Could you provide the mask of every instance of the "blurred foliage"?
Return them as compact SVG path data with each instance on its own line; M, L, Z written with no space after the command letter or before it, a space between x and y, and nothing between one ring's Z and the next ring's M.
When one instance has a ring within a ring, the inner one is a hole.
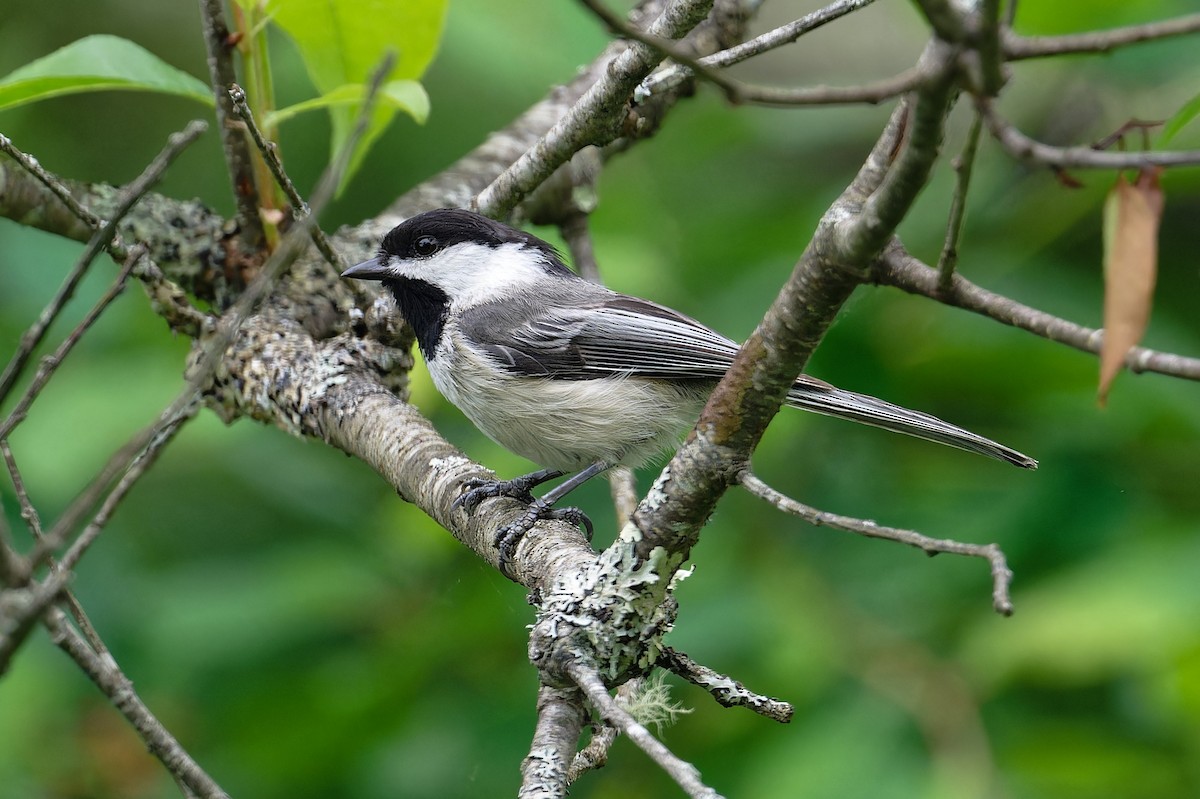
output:
M735 491L726 497L693 556L697 573L680 587L681 615L670 643L758 690L796 702L796 720L783 728L678 685L675 697L696 709L663 736L726 795L739 797L1173 799L1200 795L1200 404L1196 385L1155 375L1119 377L1106 411L1096 408L1096 359L962 312L887 290L861 289L810 366L817 376L951 419L1039 457L1036 474L875 430L790 412L778 417L754 460L758 473L784 491L821 507L944 536L1003 545L1016 574L1014 618L993 615L986 565L806 527ZM189 426L123 506L81 567L73 587L145 700L234 797L456 797L514 794L534 719L535 675L525 659L529 609L522 591L479 562L363 465L325 447L243 421L226 429L208 413ZM734 336L747 334L789 270L819 214L855 171L888 111L881 108L809 110L730 109L703 87L655 138L610 164L593 227L599 262L610 285L676 306ZM441 51L425 78L433 109L425 128L403 119L389 129L325 222L355 223L449 164L593 56L607 37L575 3L505 5L455 0ZM37 505L51 520L110 453L177 391L187 342L169 337L134 286L81 344L11 441ZM1084 189L1066 190L1049 172L1016 165L986 140L980 150L961 249L963 273L986 287L1094 327L1101 314L1100 206L1113 175L1081 173ZM159 797L176 791L117 714L40 632L0 682L0 792L3 797ZM1002 109L1032 134L1061 144L1094 141L1130 118L1168 118L1197 92L1196 37L1090 56L1017 64ZM197 109L185 100L122 93L54 100L0 114L0 128L60 175L126 182ZM3 0L0 74L89 33L121 34L197 77L206 75L195 4L59 0L51 18L40 4ZM749 79L787 84L850 83L908 66L925 35L909 3L883 2L737 71ZM1168 171L1160 284L1146 345L1197 355L1195 219L1200 212L1200 172ZM0 352L7 353L68 270L80 246L0 220ZM1191 12L1188 0L1022 2L1019 30L1059 34ZM606 767L573 788L575 798L678 796L678 790L624 739ZM529 466L484 439L434 392L418 366L413 400L468 454L506 475ZM163 191L232 209L212 132L169 172ZM936 259L954 178L947 158L901 232L916 255ZM327 153L328 123L309 114L284 129L283 156L301 187L312 186ZM273 43L281 105L311 94L299 62L284 40ZM114 274L99 263L55 332L61 337ZM577 496L606 537L613 526L604 484ZM817 7L816 3L766 3L761 30ZM946 147L960 148L968 115L959 108ZM23 530L7 482L0 493L12 529ZM1175 147L1200 146L1196 124L1179 132Z

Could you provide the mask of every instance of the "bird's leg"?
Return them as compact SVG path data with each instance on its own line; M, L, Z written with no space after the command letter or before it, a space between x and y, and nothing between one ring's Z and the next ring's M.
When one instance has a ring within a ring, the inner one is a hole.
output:
M583 483L609 468L610 464L604 461L597 461L553 488L540 498L531 497L529 488L563 474L549 470L544 470L510 481L496 481L476 487L462 497L480 491L489 492L475 499L468 507L468 511L488 496L513 495L497 491L492 494L489 485L505 483L516 483L519 491L523 487L524 495L515 497L528 503L529 507L523 515L513 522L500 528L495 535L494 544L500 552L500 568L505 575L512 576L510 565L516 546L524 535L541 519L553 519L566 521L583 527L589 541L593 533L593 524L583 511L575 507L557 509L553 507L556 502ZM467 502L455 502L467 506Z

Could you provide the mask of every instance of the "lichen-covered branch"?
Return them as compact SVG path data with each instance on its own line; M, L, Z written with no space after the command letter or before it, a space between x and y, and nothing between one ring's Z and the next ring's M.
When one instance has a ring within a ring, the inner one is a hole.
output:
M574 689L563 689L541 686L538 693L537 710L537 722L530 751L522 763L522 784L518 793L518 799L560 799L566 796L569 767L573 761L578 740L582 731L586 713L580 692Z

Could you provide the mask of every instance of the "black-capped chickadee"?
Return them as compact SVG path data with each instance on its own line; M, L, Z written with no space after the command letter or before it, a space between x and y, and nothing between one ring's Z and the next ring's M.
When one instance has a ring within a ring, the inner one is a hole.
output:
M383 281L413 329L436 388L493 441L547 468L509 481L478 481L455 502L470 511L486 497L505 495L530 503L529 513L497 533L496 543L504 556L539 518L565 518L592 527L579 509L553 510L552 504L587 479L617 464L636 466L673 448L697 418L714 386L732 364L740 345L690 318L662 305L612 291L570 272L553 246L536 237L467 210L445 209L418 214L387 233L378 256L344 271L343 277ZM963 449L1032 469L1036 461L1005 446L933 417L800 375L788 394L787 405L878 427ZM578 473L537 500L529 493L532 487L570 472Z

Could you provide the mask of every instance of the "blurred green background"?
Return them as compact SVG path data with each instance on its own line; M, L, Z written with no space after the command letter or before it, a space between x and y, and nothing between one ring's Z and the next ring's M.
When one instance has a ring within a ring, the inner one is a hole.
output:
M782 727L678 685L674 696L693 710L662 737L728 797L1175 798L1200 796L1200 386L1163 377L1122 375L1106 410L1097 408L1095 358L891 289L861 289L842 314L809 371L838 384L934 413L1030 453L1043 464L1035 474L880 431L792 412L779 416L754 459L757 473L784 491L821 508L969 541L1001 544L1015 573L1013 618L992 613L987 565L808 527L732 490L694 551L695 575L680 587L681 613L670 643L755 689L796 703L796 720ZM462 797L514 795L534 721L535 674L526 661L525 593L477 560L356 460L247 421L226 428L208 412L192 423L132 494L78 570L74 589L144 699L234 797ZM593 227L600 266L611 286L675 306L734 336L745 336L773 297L822 211L854 173L889 109L732 110L703 87L657 136L608 166ZM607 36L576 4L452 0L446 38L426 81L434 109L425 128L400 117L325 222L355 223L452 162L598 52ZM51 520L105 459L177 391L187 342L170 336L133 287L84 341L11 441L42 516ZM1101 323L1100 208L1112 174L1079 173L1084 189L1066 190L1049 172L1019 166L983 142L962 243L962 272L981 285L1093 327ZM95 688L38 631L0 683L0 797L159 797L176 790ZM1031 133L1056 143L1088 143L1132 118L1163 119L1200 89L1196 37L1090 56L1018 64L1001 108ZM183 100L127 93L64 98L0 114L0 130L60 175L121 183L135 176L171 132L204 110ZM197 76L205 77L196 3L0 0L0 74L91 32L119 33ZM747 79L789 85L843 84L891 74L914 61L925 32L910 3L887 0L738 71ZM1167 173L1160 283L1147 346L1198 355L1196 230L1200 185L1196 169ZM0 219L0 350L5 356L69 269L81 247ZM1194 12L1194 1L1032 0L1020 4L1019 31L1058 34ZM624 739L605 768L571 789L579 798L676 796L680 792ZM436 394L418 366L413 400L455 444L504 475L530 466L488 442ZM162 191L232 209L212 131L170 171ZM914 254L936 260L954 176L946 159L901 232ZM282 152L300 187L312 186L327 151L328 124L313 114L284 126ZM276 41L278 87L285 103L311 92L293 51ZM110 281L114 266L99 263L51 338L56 342ZM598 481L575 497L597 521L601 544L614 528L605 485ZM820 4L771 2L753 26L758 32ZM958 151L969 116L959 108L946 147ZM0 494L12 530L23 530L7 481ZM1195 124L1175 144L1200 147Z

